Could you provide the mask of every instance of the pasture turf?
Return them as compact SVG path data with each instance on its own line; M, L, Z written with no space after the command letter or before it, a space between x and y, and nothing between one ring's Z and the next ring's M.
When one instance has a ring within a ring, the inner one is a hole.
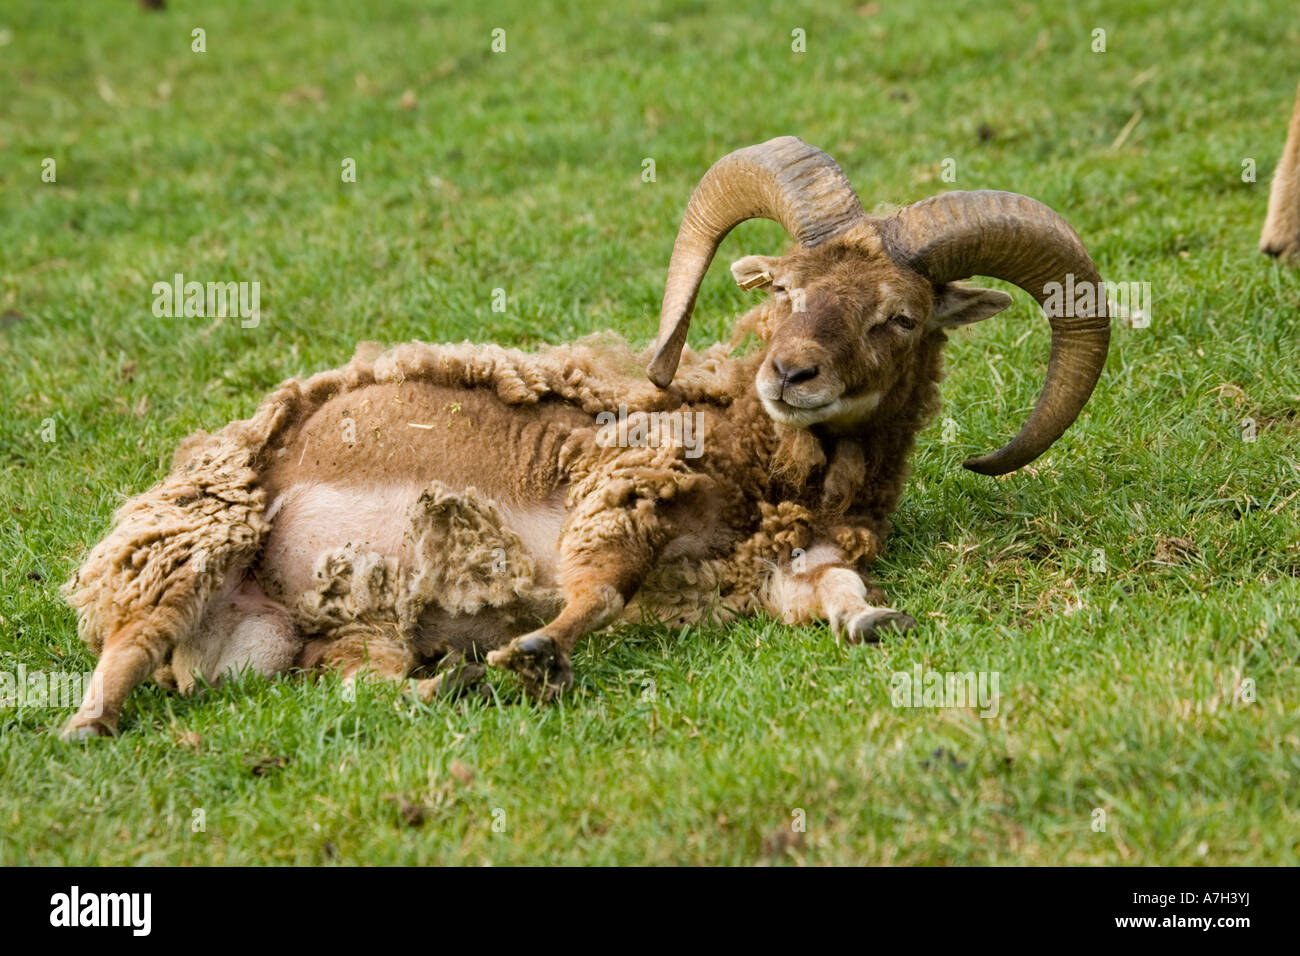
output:
M365 687L350 701L336 679L241 679L186 700L146 685L131 694L119 738L69 746L56 738L70 708L0 708L0 864L495 863L1257 864L1295 862L1300 831L1300 455L1300 276L1260 257L1255 246L1295 90L1300 29L1286 0L985 4L955 2L733 5L654 0L600 13L585 3L180 3L153 14L132 3L16 2L0 12L0 670L85 671L94 664L57 589L107 527L118 503L161 478L181 437L247 415L278 381L343 363L359 340L480 340L529 347L611 328L640 344L652 336L669 252L685 200L707 165L731 149L790 132L832 152L872 209L953 189L1004 188L1040 198L1070 219L1109 280L1150 283L1149 328L1116 327L1105 376L1080 421L1033 466L998 481L961 470L960 460L1003 443L1027 415L1043 378L1049 330L1027 295L1002 317L953 336L943 414L920 438L913 475L877 578L920 627L877 647L838 647L826 627L791 628L763 619L683 631L629 625L586 641L576 658L576 691L548 707L525 702L512 678L496 674L497 700L416 704L395 688ZM154 316L152 285L174 276L260 282L261 322ZM786 244L779 226L750 222L728 237L702 291L691 341L715 341L754 299L731 284L724 263ZM922 671L997 674L999 710L892 706L892 674Z

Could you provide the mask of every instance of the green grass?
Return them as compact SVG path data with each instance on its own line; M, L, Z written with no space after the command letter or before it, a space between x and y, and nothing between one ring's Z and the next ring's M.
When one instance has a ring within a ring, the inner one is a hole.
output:
M792 629L764 620L683 632L632 626L588 640L576 658L577 691L556 706L532 706L503 678L498 703L413 704L394 689L366 688L348 702L336 680L243 680L185 700L146 686L131 694L120 739L65 746L55 736L67 710L0 709L0 863L67 863L1294 863L1300 844L1300 518L1300 274L1283 272L1254 251L1295 85L1300 29L1286 0L991 5L781 3L723 14L700 2L649 0L616 15L575 3L184 4L150 15L125 2L27 3L0 14L0 570L0 669L86 670L93 664L56 589L107 527L116 504L161 478L181 437L247 415L278 380L341 364L359 339L491 340L525 346L612 328L640 343L652 335L667 257L686 197L707 165L730 149L789 132L829 149L872 207L956 188L1005 188L1041 198L1073 222L1108 279L1149 282L1155 298L1150 329L1117 328L1106 373L1082 420L1034 467L996 482L961 470L958 461L1009 438L1038 393L1048 332L1025 295L1007 316L954 337L942 422L926 430L878 579L922 626L879 647L839 649L826 628ZM261 282L262 324L153 317L151 285L174 275ZM890 706L890 675L919 665L928 670L997 672L1001 713ZM702 291L693 341L713 341L751 300L716 266ZM725 241L719 260L779 249L786 240L774 224L752 223ZM507 53L489 52L494 27L507 29ZM192 28L206 29L206 54L189 51ZM357 183L339 182L343 158L356 159ZM807 53L790 52L793 28L807 30ZM491 289L507 289L508 311L491 311ZM57 183L40 181L43 158L57 160ZM938 179L944 158L956 159L956 183ZM1090 50L1095 27L1107 29L1107 52ZM657 182L641 182L643 158L655 159ZM1245 158L1258 163L1258 182L1241 181Z

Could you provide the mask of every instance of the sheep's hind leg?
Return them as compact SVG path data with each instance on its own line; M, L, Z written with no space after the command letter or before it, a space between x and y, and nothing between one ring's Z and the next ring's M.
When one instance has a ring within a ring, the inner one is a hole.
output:
M162 612L119 630L106 640L85 700L62 735L72 739L115 733L124 699L129 691L151 675L167 689L191 694L196 686L195 674L212 683L249 668L267 677L289 670L300 644L286 609L266 599L255 583L245 582L239 589L211 602L191 634L181 641L173 644L174 626Z
M161 621L155 615L124 626L107 637L84 700L62 733L64 739L77 739L115 734L126 695L161 665L172 645L170 622Z

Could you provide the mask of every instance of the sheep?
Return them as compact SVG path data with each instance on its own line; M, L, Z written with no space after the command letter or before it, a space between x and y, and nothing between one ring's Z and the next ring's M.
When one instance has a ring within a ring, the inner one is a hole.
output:
M764 613L794 625L825 621L839 640L868 643L916 624L864 576L889 534L916 434L936 414L947 331L998 314L1013 301L1006 293L957 283L975 274L1007 279L1049 306L1051 353L1040 398L1019 433L1001 449L963 464L987 476L1009 473L1041 455L1074 421L1094 389L1106 357L1110 330L1102 294L1053 305L1063 282L1099 290L1102 282L1079 238L1060 216L1032 198L996 191L950 192L905 207L886 219L866 214L844 173L826 153L793 137L782 137L727 154L706 172L688 203L671 255L656 343L641 355L610 335L527 353L494 345L366 344L341 368L281 384L248 419L185 440L162 483L126 503L65 589L83 638L99 656L93 687L64 735L114 734L127 692L148 677L183 692L241 669L268 674L336 667L345 679L408 680L423 699L472 688L491 666L514 671L528 695L547 701L572 684L571 654L580 637L620 620L655 620L671 626ZM767 296L738 320L731 340L694 353L685 342L696 295L720 241L739 222L760 216L778 221L796 242L782 257L746 255L731 266L736 282ZM663 427L687 415L692 427Z
M1296 103L1291 119L1283 153L1272 180L1267 214L1260 241L1260 251L1289 265L1300 265L1300 87L1298 87Z

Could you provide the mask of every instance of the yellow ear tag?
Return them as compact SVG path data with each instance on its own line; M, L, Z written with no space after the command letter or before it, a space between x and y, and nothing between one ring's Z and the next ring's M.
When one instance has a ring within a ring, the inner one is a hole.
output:
M738 282L739 287L745 290L749 290L769 284L774 281L773 275L765 271Z

